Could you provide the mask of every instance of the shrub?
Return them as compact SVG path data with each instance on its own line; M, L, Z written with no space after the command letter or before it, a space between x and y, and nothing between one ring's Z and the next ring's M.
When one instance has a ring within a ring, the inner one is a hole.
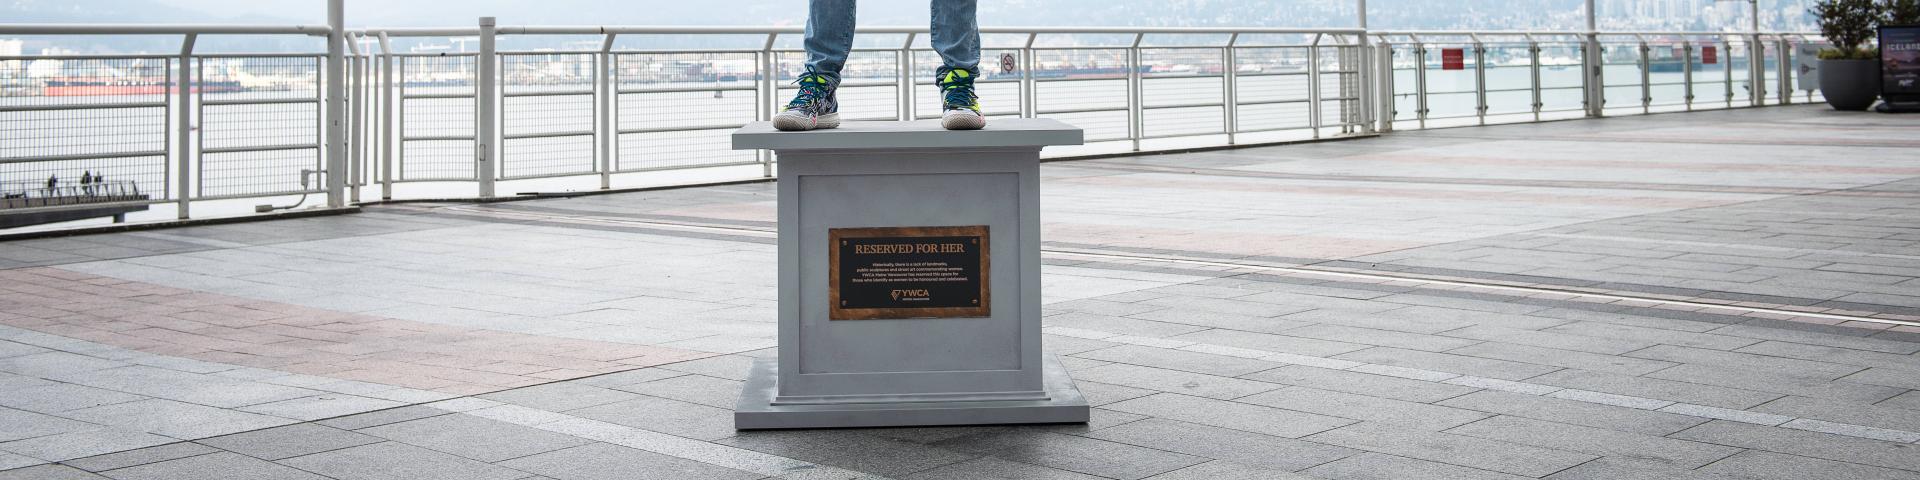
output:
M1882 20L1883 7L1872 0L1818 0L1808 11L1817 17L1821 33L1833 47L1820 53L1821 59L1867 59L1876 58L1878 54L1869 55L1860 47L1876 35L1875 24ZM1900 2L1913 0L1881 0L1888 2Z
M1883 11L1883 25L1920 25L1920 0L1882 0L1880 7Z

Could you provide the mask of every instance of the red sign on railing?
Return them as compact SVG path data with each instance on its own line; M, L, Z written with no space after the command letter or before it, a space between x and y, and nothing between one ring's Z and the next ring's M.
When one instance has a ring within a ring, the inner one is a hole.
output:
M1702 64L1717 64L1717 48L1714 46L1702 46Z
M1443 70L1464 70L1464 49L1460 48L1445 48L1442 50Z

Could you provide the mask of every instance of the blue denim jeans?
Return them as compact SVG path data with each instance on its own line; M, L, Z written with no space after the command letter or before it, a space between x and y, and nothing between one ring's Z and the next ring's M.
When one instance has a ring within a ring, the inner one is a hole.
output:
M808 22L805 29L804 47L808 56L806 65L809 70L838 76L853 45L855 21L855 0L810 0ZM980 44L976 15L976 0L929 0L931 4L931 46L941 57L945 66L977 71L980 54Z

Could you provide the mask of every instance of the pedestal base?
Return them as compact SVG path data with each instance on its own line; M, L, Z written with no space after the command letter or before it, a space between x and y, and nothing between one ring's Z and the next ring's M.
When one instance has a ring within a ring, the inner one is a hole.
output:
M1051 355L1043 356L1043 371L1046 400L940 401L936 402L774 405L778 376L778 361L772 358L756 359L745 385L735 411L735 426L739 430L770 429L916 426L1006 424L1085 423L1089 419L1090 407L1078 390L1063 365Z

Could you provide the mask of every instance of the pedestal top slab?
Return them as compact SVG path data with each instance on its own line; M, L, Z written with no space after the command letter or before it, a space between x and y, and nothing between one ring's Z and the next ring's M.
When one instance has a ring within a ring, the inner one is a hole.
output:
M1079 145L1083 143L1083 133L1080 129L1054 119L998 118L990 120L984 130L944 130L937 120L901 121L869 121L843 122L838 128L795 132L775 130L770 122L753 122L732 133L732 149L818 150L829 149L973 148L1012 147L1039 147L1053 145Z

